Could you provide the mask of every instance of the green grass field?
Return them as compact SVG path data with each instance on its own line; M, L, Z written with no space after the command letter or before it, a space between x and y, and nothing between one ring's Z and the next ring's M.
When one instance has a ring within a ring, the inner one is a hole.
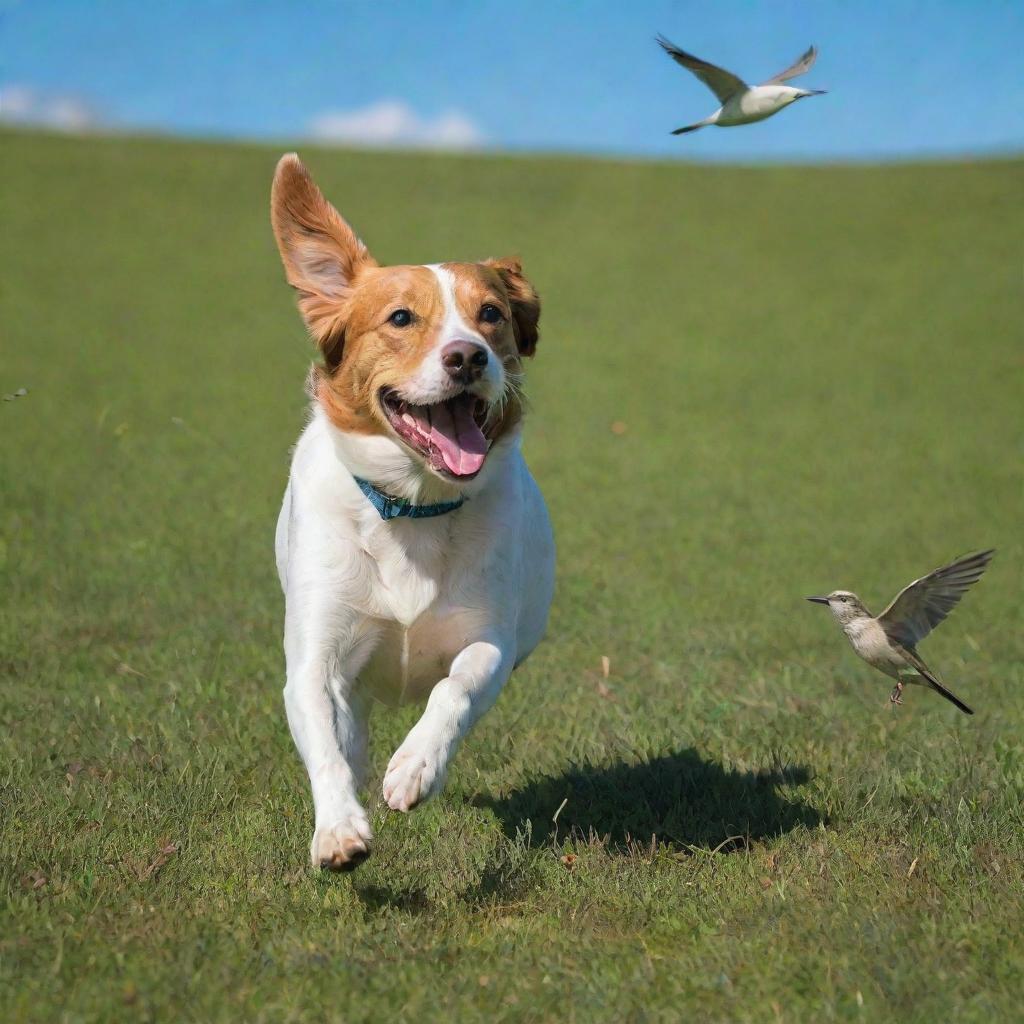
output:
M289 452L304 420L303 376L311 356L269 232L267 194L278 149L132 140L2 135L0 393L29 392L0 405L0 1011L4 1020L389 1021L986 1021L1019 1019L1024 973L1024 639L1022 616L1024 407L1021 282L1024 163L742 169L544 159L304 151L318 181L384 262L415 262L519 253L545 302L524 447L553 512L560 578L548 636L464 746L442 798L406 817L385 811L378 790L386 759L417 715L415 707L375 716L370 804L378 842L372 859L351 876L323 876L307 868L312 804L282 711L281 605L271 543ZM901 585L960 552L991 544L1000 550L987 576L921 652L978 713L972 719L920 689L893 713L886 681L854 658L825 611L802 596L845 585L877 611Z

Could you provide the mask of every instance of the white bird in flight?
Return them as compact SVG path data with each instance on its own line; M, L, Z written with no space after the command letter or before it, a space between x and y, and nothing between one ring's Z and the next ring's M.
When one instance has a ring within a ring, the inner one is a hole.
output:
M760 85L750 86L731 72L702 60L680 49L660 35L656 40L675 61L698 77L716 96L722 105L719 109L701 121L674 130L672 134L677 135L692 132L709 125L727 127L752 123L766 119L799 99L824 94L826 90L805 90L781 84L805 73L812 67L817 57L817 49L812 45L794 64Z

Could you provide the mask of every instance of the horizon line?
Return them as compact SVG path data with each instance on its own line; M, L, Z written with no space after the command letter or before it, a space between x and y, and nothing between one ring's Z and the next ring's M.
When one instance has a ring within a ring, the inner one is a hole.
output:
M374 155L423 156L476 159L575 160L611 163L751 168L774 167L857 167L1016 161L1024 159L1024 142L1011 142L973 149L920 149L898 154L836 154L818 157L789 154L755 157L673 156L606 149L514 146L487 144L459 147L435 147L424 144L337 142L308 135L274 137L227 133L195 133L156 128L120 128L110 124L75 130L64 130L43 125L0 121L0 134L42 137L69 140L165 142L180 144L217 145L291 151L301 147L318 151Z

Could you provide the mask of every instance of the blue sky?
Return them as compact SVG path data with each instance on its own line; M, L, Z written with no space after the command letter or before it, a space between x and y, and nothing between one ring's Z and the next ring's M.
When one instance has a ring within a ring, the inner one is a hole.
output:
M556 3L527 0L340 2L197 2L0 0L0 119L79 129L143 130L205 136L296 141L311 137L370 145L428 145L738 160L886 158L1024 150L1024 3L1014 2L767 2ZM765 79L791 62L813 41L822 51L816 66L799 84L830 90L764 123L673 138L669 131L711 113L717 104L705 87L663 55L652 39L657 32L754 82Z

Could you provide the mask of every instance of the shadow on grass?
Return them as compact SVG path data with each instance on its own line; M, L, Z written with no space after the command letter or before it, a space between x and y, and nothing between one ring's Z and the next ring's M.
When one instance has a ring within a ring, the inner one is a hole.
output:
M634 843L649 843L653 835L659 843L684 849L694 847L726 852L744 847L747 842L777 836L799 827L814 827L823 819L809 804L788 798L780 790L807 782L811 774L805 766L785 766L757 772L732 771L701 757L694 749L688 749L640 763L574 768L559 776L537 780L501 799L478 798L473 802L492 808L510 838L530 824L530 844L536 847L569 837L595 838L611 848L624 850Z
M355 891L357 896L368 910L378 912L385 909L398 910L414 915L418 915L431 912L435 909L433 902L426 893L416 889L395 889L374 885L368 886L356 886Z
M703 758L693 748L639 763L573 768L557 776L535 781L499 799L478 795L469 802L493 811L508 842L498 848L478 880L454 894L461 903L475 908L513 901L536 885L537 861L528 851L571 839L600 842L612 855L632 856L656 837L658 845L684 851L699 849L725 854L745 848L750 842L776 837L799 827L815 827L823 818L813 807L786 794L785 789L807 783L811 774L805 766L780 765L770 770L738 772ZM418 916L437 912L447 903L415 885L357 885L356 892L367 909L376 912L388 909Z

